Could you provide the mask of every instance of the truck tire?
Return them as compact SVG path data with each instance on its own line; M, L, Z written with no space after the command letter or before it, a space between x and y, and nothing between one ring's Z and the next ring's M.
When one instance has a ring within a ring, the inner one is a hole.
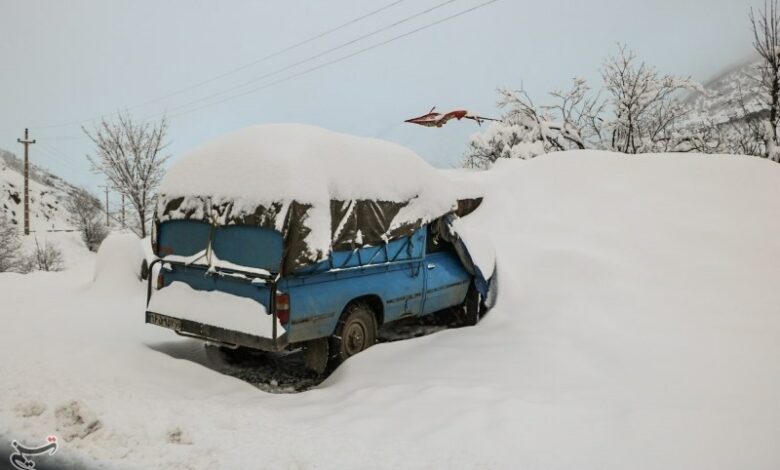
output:
M330 341L330 366L334 367L348 358L368 348L376 343L377 331L376 318L374 313L368 304L360 302L348 305Z
M471 283L468 290L463 306L463 322L465 326L475 326L479 321L482 308L482 303L481 296L473 283Z

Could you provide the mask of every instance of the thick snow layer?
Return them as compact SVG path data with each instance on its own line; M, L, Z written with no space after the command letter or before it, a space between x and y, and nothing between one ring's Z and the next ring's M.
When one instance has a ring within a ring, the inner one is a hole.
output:
M19 236L22 243L22 249L25 255L32 256L36 249L36 245L42 249L47 246L52 246L61 252L64 268L72 266L92 260L95 254L87 249L81 237L80 232L47 232L43 230L39 232L34 232L27 236Z
M328 253L331 239L330 200L374 200L409 203L393 220L394 227L410 222L433 220L452 209L456 199L451 183L412 151L397 144L375 139L342 134L311 126L296 124L271 124L245 128L216 139L179 158L171 167L162 181L160 189L162 203L175 198L192 196L211 199L214 205L226 200L234 203L232 214L253 213L258 205L269 206L274 203L288 204L292 201L313 205L305 224L312 230L307 239L309 247L322 253Z
M102 242L98 250L93 277L94 283L98 286L111 290L132 284L140 279L141 266L145 256L142 239L131 233L112 233Z
M287 200L313 204L332 200L371 199L402 202L423 194L440 201L443 196L436 194L444 183L435 170L411 150L390 142L338 133L311 126L296 124L272 124L249 127L228 134L208 143L181 157L171 166L161 185L160 192L169 197L193 195L243 199L253 203L264 204ZM391 184L377 184L378 179ZM444 199L448 207L453 201Z
M596 152L568 152L522 161L507 161L482 174L486 195L483 205L463 223L490 234L496 246L500 285L498 303L477 327L449 330L419 338L379 345L347 361L319 388L296 395L272 395L205 367L201 344L142 323L146 288L139 281L110 292L88 288L93 268L86 266L58 274L0 275L0 358L0 435L36 444L50 434L81 436L62 443L55 462L84 459L119 468L332 468L757 469L779 469L780 396L780 288L780 165L750 157L683 155L628 156Z
M151 311L181 319L185 319L267 338L273 338L273 319L268 315L264 306L258 302L251 299L240 297L217 291L198 291L181 282L174 282L159 291L154 291L148 308ZM277 320L277 335L284 334L284 328Z

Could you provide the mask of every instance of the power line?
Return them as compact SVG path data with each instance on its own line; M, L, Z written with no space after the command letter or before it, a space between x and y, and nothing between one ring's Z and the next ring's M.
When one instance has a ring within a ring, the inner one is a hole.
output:
M50 152L64 158L63 163L76 170L78 170L78 164L84 162L84 160L81 160L77 157L75 157L71 154L67 153L56 147L51 143L47 141L42 141L41 144L48 148ZM67 160L68 162L64 161Z
M500 0L490 0L488 1L433 22L388 39L335 59L268 83L259 87L254 88L227 97L223 99L178 113L172 114L168 117L173 118L181 116L243 96L262 90L323 68L343 61L353 57L388 44L395 41L409 36L464 15L487 6ZM143 119L145 120L164 115L164 113L158 115L150 116Z
M315 60L326 55L363 40L376 35L419 17L457 1L458 0L446 0L440 3L390 24L358 37L291 64L251 79L242 83L217 92L167 109L166 113L187 107L234 91L301 65ZM159 113L152 116L160 116L165 113Z
M386 10L407 0L395 0L377 9L371 11L332 28L266 55L258 59L209 78L189 86L132 106L126 109L136 109L143 106L161 101L213 82L227 76L246 69L261 63L290 51L352 25ZM66 127L87 123L104 117L111 113L107 113L92 118L60 124L43 126L39 126L34 129L38 130Z
M407 0L396 0L361 16L348 21L340 25L294 44L262 57L256 60L223 73L197 83L185 88L145 102L128 109L134 109L138 107L157 102L213 82L224 77L246 69L266 61L323 37L388 9Z
M76 184L75 180L79 180L84 176L84 172L79 170L74 166L69 165L62 158L63 154L58 151L54 151L50 148L47 148L44 142L37 142L42 145L39 149L50 158L40 166L55 170L60 174L55 174L55 176L66 176L74 179L70 183Z

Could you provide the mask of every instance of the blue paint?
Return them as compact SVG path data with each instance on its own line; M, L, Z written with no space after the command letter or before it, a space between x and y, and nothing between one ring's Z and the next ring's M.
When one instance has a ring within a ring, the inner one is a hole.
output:
M390 322L403 317L424 315L463 303L472 277L463 266L456 253L442 242L438 247L427 235L428 227L424 226L410 236L395 240L384 245L334 252L324 261L301 269L277 282L277 290L288 294L290 301L290 320L284 325L290 344L332 335L342 314L349 303L357 299L368 299L375 307L378 323ZM214 227L212 248L219 258L240 265L279 271L283 249L281 234L273 230L247 226ZM270 310L272 290L268 285L253 283L246 279L208 274L206 267L173 265L164 275L166 286L175 281L181 281L198 290L220 291L253 299ZM171 248L174 254L190 255L208 247L209 232L204 232L203 222L169 221L161 224L159 230L159 246ZM174 316L174 312L159 312ZM192 237L185 236L190 230Z

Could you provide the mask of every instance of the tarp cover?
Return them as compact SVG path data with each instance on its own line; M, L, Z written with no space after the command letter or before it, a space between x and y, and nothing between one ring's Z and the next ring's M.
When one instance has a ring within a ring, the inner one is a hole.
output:
M464 215L477 207L482 199L475 197L459 198L456 186L409 149L390 142L341 134L310 126L291 124L276 124L246 128L212 141L176 160L164 178L159 193L156 214L157 222L186 219L203 220L215 225L252 225L278 230L285 240L281 274L290 273L301 267L321 261L332 251L381 244L410 234L424 224L450 213Z

